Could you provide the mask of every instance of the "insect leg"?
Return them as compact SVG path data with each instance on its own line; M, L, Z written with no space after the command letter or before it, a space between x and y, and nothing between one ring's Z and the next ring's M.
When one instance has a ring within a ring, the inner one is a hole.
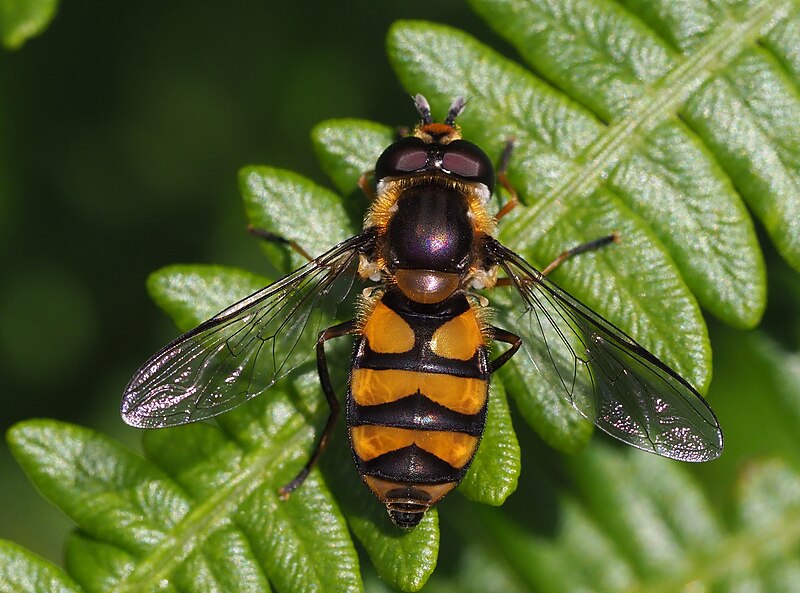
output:
M542 271L542 275L547 275L572 256L591 251L601 248L611 243L619 243L620 239L620 234L616 231L608 235L576 246L563 252L557 257L547 266Z
M316 344L318 373L323 391L330 409L330 413L319 441L309 460L297 475L288 483L279 489L279 494L282 499L287 499L291 492L302 484L326 447L332 430L338 418L340 410L340 405L337 398L330 380L324 347L324 343L330 339L354 333L356 329L356 323L353 319L330 327L320 333Z
M366 171L361 174L358 180L358 185L366 197L370 202L374 201L375 197L375 193L373 189L368 180L368 178L374 175L374 170L369 170L371 171Z
M252 225L249 225L247 231L252 235L264 241L286 245L309 261L312 261L314 258L294 241L288 239L282 236L262 228L253 227Z
M517 351L520 347L522 343L522 339L518 336L512 333L497 327L491 326L491 331L493 339L499 341L510 344L512 346L505 351L490 363L491 367L491 372L493 373L509 360Z
M518 195L516 190L507 179L506 172L514 146L514 139L508 138L504 149L501 155L499 165L497 169L496 176L499 183L510 195L509 199L500 209L495 217L498 220L507 214L516 207L519 203Z

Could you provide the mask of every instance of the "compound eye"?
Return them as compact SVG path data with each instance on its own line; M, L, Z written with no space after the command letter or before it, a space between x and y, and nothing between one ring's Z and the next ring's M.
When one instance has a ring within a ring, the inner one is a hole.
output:
M487 186L491 193L493 189L495 180L494 167L488 156L475 144L462 140L455 140L446 145L442 159L442 169L449 173L470 181L480 182Z
M376 163L375 170L375 179L380 180L386 177L399 176L423 169L428 161L427 145L420 139L415 137L407 137L399 140L388 147L381 155Z

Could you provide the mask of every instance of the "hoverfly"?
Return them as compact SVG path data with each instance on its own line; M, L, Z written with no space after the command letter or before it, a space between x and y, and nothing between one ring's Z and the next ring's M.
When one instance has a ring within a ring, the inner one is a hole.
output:
M622 331L547 279L547 273L569 256L613 241L613 235L568 251L541 272L495 239L496 221L513 207L516 195L503 175L511 144L496 175L491 159L477 146L462 139L455 120L465 106L462 98L454 101L443 124L434 122L426 99L418 94L414 100L422 120L411 135L397 140L382 153L375 166L376 189L361 232L279 280L226 309L161 349L137 371L124 392L120 414L130 426L153 428L180 425L216 416L260 394L312 354L297 346L304 335L315 334L318 376L331 413L316 448L304 469L280 491L286 495L302 483L322 451L339 414L339 404L329 377L324 344L333 337L355 336L346 403L347 426L357 468L368 488L385 504L392 521L402 528L416 527L427 510L460 483L475 454L485 425L490 376L521 349L547 381L602 430L626 443L663 456L686 461L704 461L719 457L723 445L720 424L703 398L688 382ZM504 286L513 292L519 306L515 334L490 324L481 290ZM318 313L331 303L340 303L356 282L366 283L352 319L323 329ZM488 210L497 176L513 197L494 217ZM488 349L493 340L508 347L493 360Z

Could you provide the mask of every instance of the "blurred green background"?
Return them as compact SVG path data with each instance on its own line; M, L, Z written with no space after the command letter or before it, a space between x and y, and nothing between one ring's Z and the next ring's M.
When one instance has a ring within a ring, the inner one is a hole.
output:
M17 51L0 53L2 131L0 135L0 390L2 431L24 417L54 417L94 427L137 447L140 435L124 426L117 415L120 394L130 376L143 360L177 333L147 297L143 283L150 272L173 262L221 263L260 271L265 266L257 242L248 236L237 185L237 170L247 164L268 164L292 169L327 184L314 156L309 136L312 125L331 117L362 117L400 126L413 123L416 112L390 70L384 47L385 30L397 18L427 18L455 24L486 38L494 38L463 3L412 0L401 3L305 3L242 1L223 6L211 1L113 3L91 0L61 3L52 25ZM36 494L3 445L0 458L0 535L58 561L68 521Z
M209 1L116 3L90 1L62 4L50 28L17 51L0 53L2 131L0 135L0 390L2 430L24 417L53 417L93 427L137 448L140 434L124 426L117 415L120 394L131 374L147 356L176 335L175 329L150 301L143 286L148 273L171 263L221 263L260 272L265 266L257 241L247 236L236 177L239 168L250 163L290 168L329 186L313 155L308 133L317 122L331 117L357 117L406 126L416 117L407 95L396 81L385 56L384 39L389 24L399 18L420 18L452 24L513 55L467 7L459 1L378 3L361 0L318 4L242 1L224 6ZM726 454L719 462L691 469L718 505L729 499L730 488L749 460L774 455L800 467L796 428L800 423L800 360L796 353L800 339L800 279L775 254L767 240L762 240L768 264L770 303L762 329L754 332L734 332L709 319L716 364L710 399L727 433ZM35 493L4 447L0 451L0 535L58 562L69 522ZM526 430L523 438L536 459L561 460Z

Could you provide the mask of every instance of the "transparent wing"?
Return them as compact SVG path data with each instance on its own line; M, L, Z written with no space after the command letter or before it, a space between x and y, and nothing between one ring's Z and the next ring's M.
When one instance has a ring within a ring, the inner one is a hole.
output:
M126 423L138 427L153 428L185 424L221 414L258 395L300 364L312 356L318 332L333 322L337 306L346 298L356 278L359 248L372 239L370 233L363 233L344 242L285 277L231 306L169 344L148 360L136 373L127 386L122 399L121 414Z
M621 330L551 282L521 257L498 243L497 247L504 269L522 300L521 313L514 328L523 340L523 348L533 363L550 385L564 394L578 411L607 433L635 447L678 460L697 462L710 460L719 456L723 446L722 432L714 413L699 393L683 378Z

